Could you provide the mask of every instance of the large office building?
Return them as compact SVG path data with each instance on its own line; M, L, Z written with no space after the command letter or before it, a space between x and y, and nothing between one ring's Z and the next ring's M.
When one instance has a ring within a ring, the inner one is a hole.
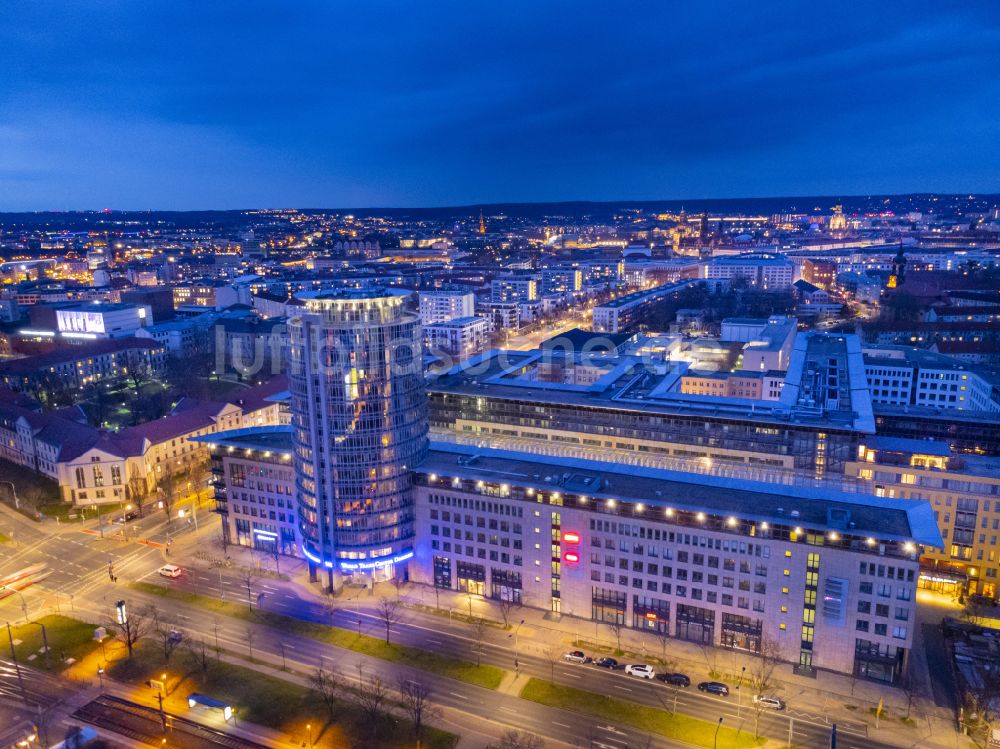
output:
M563 351L489 352L424 385L419 365L419 325L397 295L375 289L303 293L304 312L290 322L291 431L271 426L211 435L220 509L235 542L305 556L314 574L324 569L333 588L352 575L366 582L396 577L608 624L622 625L709 645L755 653L772 645L804 674L822 667L887 682L899 680L912 645L921 553L944 545L928 502L870 492L871 481L846 475L856 459L859 435L874 435L870 401L851 383L864 374L860 342L855 336L811 335L798 337L778 401L707 398L678 391L684 368L612 350L590 355Z
M1000 377L989 371L961 361L955 358L908 346L880 346L865 348L865 369L874 403L903 406L913 406L984 412L1000 412Z
M510 452L437 445L417 471L416 554L410 565L411 577L419 582L610 624L618 624L694 642L755 653L767 642L803 673L821 667L894 683L904 671L916 624L915 601L920 546L941 544L928 503L802 488L791 488L583 460L542 458Z
M331 588L337 584L335 574L370 573L367 579L393 577L398 573L396 566L413 556L412 470L422 459L427 447L427 410L422 368L420 323L416 315L404 309L404 295L380 288L302 292L303 312L289 321L290 355L288 367L299 519L303 554L309 560L311 574L325 568Z

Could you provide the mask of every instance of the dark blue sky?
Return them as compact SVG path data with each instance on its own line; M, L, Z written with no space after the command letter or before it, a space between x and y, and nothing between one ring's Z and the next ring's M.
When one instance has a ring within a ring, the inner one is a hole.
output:
M0 20L0 210L95 208L184 208L409 206L540 200L707 197L929 191L978 192L1000 190L1000 8L995 0L870 3L669 1L653 2L445 2L309 1L4 0Z

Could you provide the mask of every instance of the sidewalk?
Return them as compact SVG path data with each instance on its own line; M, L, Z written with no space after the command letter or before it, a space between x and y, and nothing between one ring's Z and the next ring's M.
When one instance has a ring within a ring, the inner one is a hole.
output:
M820 670L815 678L795 675L789 665L782 665L777 672L778 686L775 691L789 702L794 709L846 725L863 723L868 726L869 737L903 746L955 749L972 745L970 741L957 733L953 714L921 696L914 697L910 710L913 726L902 723L908 700L905 690ZM511 625L518 626L519 651L543 658L550 657L553 650L565 651L579 646L590 654L597 652L611 654L618 648L615 635L607 625L564 615L558 621L542 610L522 607L513 609L509 616ZM664 663L662 640L624 627L621 632L621 647L625 654L618 660L653 661L689 675L695 682L709 678L712 670L724 680L736 682L742 666L747 665L754 656L745 653L717 648L701 648L695 644L671 638L666 641L666 659ZM469 595L452 591L436 591L426 586L406 584L399 595L414 615L432 620L438 616L467 620L469 616ZM346 589L336 599L361 606L375 606L380 597L394 597L397 591L391 584L379 584L373 592L362 589ZM473 597L472 615L502 623L500 611L491 601ZM874 716L867 711L877 706L882 698L885 710L876 730ZM508 634L491 637L494 643L509 646ZM433 611L439 599L441 614ZM300 585L307 581L295 579Z
M908 696L905 690L822 670L813 678L795 675L786 663L777 669L777 693L789 702L791 709L847 726L865 724L871 738L905 747L963 749L972 743L955 730L955 716L924 695L914 694L909 712L912 724L907 726L901 720L907 711ZM398 590L390 583L379 583L373 588L343 588L334 599L340 604L373 609L381 597L399 598L409 610L409 615L432 627L438 617L465 622L472 615L502 624L503 616L493 601L455 591L446 591L412 583L405 584ZM509 614L509 628L517 627L519 652L546 659L555 651L564 652L578 646L590 654L611 653L618 648L615 635L608 626L585 619L564 615L557 619L548 612L530 607L514 607ZM737 682L741 667L751 662L752 654L718 648L701 648L696 644L671 638L666 641L666 659L662 639L627 628L621 628L621 660L648 661L688 674L694 682L712 677ZM271 582L315 601L326 601L321 582L310 582L305 561L281 558L281 572L288 580ZM234 564L255 568L259 564L273 571L274 559L243 547L231 546L228 552ZM510 631L491 627L487 639L495 645L510 648ZM517 694L523 685L523 679L517 682L510 676L500 686L501 693ZM198 533L187 536L174 557L198 546ZM914 660L919 676L928 672L922 653ZM884 711L876 730L873 710L883 699Z

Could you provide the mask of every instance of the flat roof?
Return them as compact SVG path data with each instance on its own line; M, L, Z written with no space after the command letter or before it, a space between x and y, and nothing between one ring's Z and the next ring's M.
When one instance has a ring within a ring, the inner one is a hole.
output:
M245 428L192 437L188 440L212 445L274 452L280 454L292 454L292 437L293 427L289 425L276 425Z
M433 441L427 457L415 471L426 474L459 475L473 479L514 484L544 490L557 488L599 499L630 500L654 507L706 512L825 531L836 530L894 541L909 541L941 549L943 542L929 502L897 499L842 492L822 486L779 485L748 480L641 467L621 464L480 448Z
M574 386L517 378L517 370L537 363L543 355L540 349L528 351L493 350L463 362L428 382L428 392L534 402L554 405L584 408L596 408L708 419L721 419L780 425L786 428L808 427L847 431L874 432L874 420L871 415L870 400L863 397L867 392L867 382L862 373L859 381L857 371L851 371L852 384L866 391L855 395L850 408L837 411L797 405L797 392L784 395L781 401L710 398L680 393L676 389L660 387L669 378L677 378L680 374L674 366L662 373L644 364L641 357L609 354L596 358L613 365L613 370L592 385ZM805 342L800 356L805 357Z

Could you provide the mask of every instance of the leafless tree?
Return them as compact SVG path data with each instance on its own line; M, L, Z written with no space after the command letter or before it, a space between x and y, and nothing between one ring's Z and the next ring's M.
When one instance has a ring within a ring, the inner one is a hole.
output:
M481 662L482 654L489 625L484 618L478 617L472 622L476 653L477 655L477 666L481 666Z
M126 490L128 498L136 507L141 517L143 514L143 508L146 501L148 488L146 480L135 463L129 463L128 478Z
M112 617L108 629L116 631L127 648L129 660L133 655L134 647L141 639L147 635L150 629L151 621L143 612L128 612L124 622L120 621L117 615Z
M180 480L176 473L166 470L157 482L157 488L168 522L172 522L172 509L177 498L180 487Z
M622 655L621 637L624 626L624 622L616 618L616 620L609 623L609 626L616 639L616 655Z
M164 662L169 663L170 658L177 646L183 639L182 633L170 624L170 622L158 616L154 621L154 630L161 642L163 650Z
M377 744L378 737L377 733L379 725L383 721L388 697L388 690L381 677L376 674L362 680L357 691L357 698L366 723L370 727L372 743Z
M504 628L509 628L510 624L510 617L513 607L513 602L502 598L497 601L497 606L503 622Z
M201 673L203 677L207 675L210 667L210 662L209 649L203 638L189 640L187 643L187 649L191 659Z
M255 633L252 627L247 626L245 630L245 637L248 648L250 661L253 662L253 642L255 637Z
M670 639L669 628L665 625L657 627L655 635L661 646L661 661L667 666L669 662L667 658L667 646Z
M401 589L404 583L404 581L401 575L398 574L392 578L392 584L395 590L396 598L399 601L401 597Z
M714 676L718 674L717 663L717 652L715 647L710 643L700 643L698 646L701 651L706 663L710 676Z
M774 691L777 685L774 679L774 672L782 660L782 651L780 642L767 633L762 633L760 643L760 650L747 670L744 677L753 697L757 697L769 692ZM760 737L759 724L764 705L759 702L752 702L755 720L755 737Z
M310 677L310 686L327 709L330 719L334 720L337 714L338 699L341 689L340 674L334 669L325 669L321 666L313 671Z
M125 377L127 383L137 397L144 386L153 380L154 373L148 357L145 352L135 349L131 349L125 352L125 362L126 366Z
M904 693L906 700L905 714L902 720L909 721L911 712L914 704L918 696L916 686L912 677L907 674L900 685Z
M410 719L413 728L417 749L421 747L422 737L422 730L426 720L431 719L438 713L430 704L432 691L425 683L411 680L400 680L399 686L400 700Z
M219 641L219 628L220 622L218 618L213 618L213 625L214 639L215 647L214 647L217 659L217 661L221 661L221 649Z
M324 600L323 605L324 611L329 621L330 627L334 626L335 618L337 611L336 603L332 595L328 595Z
M980 626L988 615L990 609L992 609L992 604L986 601L983 597L977 596L967 596L965 600L961 614L962 619L973 625Z
M544 741L536 735L525 732L510 730L503 734L497 749L543 749L544 745Z
M562 651L560 647L558 644L550 645L544 649L543 653L546 660L550 666L550 680L554 683L554 670L556 665L561 661Z
M402 616L402 607L400 601L382 597L375 608L379 619L385 627L385 640L387 644L390 642L390 631L392 626L400 621Z
M253 611L253 587L257 578L257 572L252 568L245 568L241 571L239 579L246 589L250 611Z

